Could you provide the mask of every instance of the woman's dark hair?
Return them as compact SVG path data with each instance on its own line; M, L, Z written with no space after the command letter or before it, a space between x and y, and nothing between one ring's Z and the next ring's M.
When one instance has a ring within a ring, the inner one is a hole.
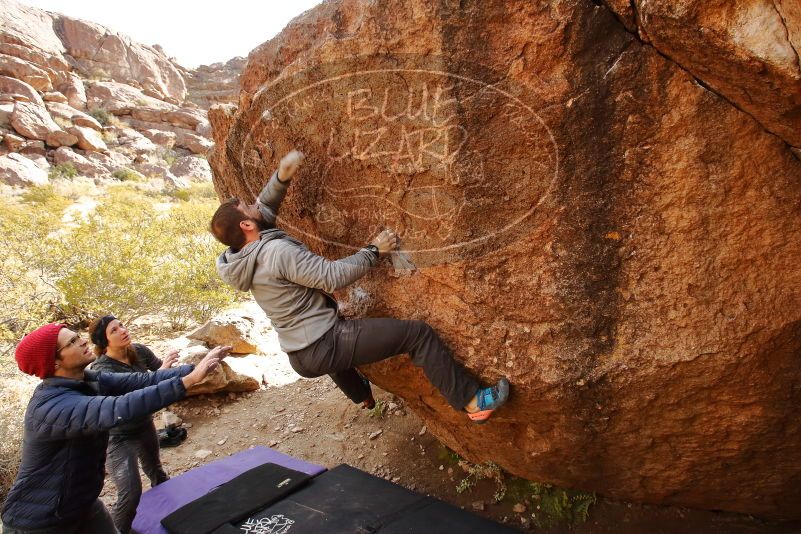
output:
M106 335L106 329L111 322L116 319L114 316L108 315L91 320L87 330L93 343L93 350L97 356L105 354L108 346L108 341ZM126 347L126 356L129 361L133 361L138 357L132 343Z

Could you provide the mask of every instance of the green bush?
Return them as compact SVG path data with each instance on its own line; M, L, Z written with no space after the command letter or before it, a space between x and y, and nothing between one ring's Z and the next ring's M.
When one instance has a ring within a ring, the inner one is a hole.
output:
M169 167L174 163L177 158L177 153L173 149L165 148L161 150L160 157L161 155L162 160L166 162Z
M61 252L55 254L61 261L51 268L61 272L55 283L63 297L66 310L111 310L128 320L144 315L162 314L178 329L192 321L203 321L234 300L235 293L220 280L213 265L220 248L205 228L217 204L209 202L173 205L167 213L158 211L143 193L120 186L111 189L93 216L52 245Z
M463 493L474 487L479 480L492 480L496 487L494 498L496 502L505 500L517 503L527 503L532 520L539 528L550 528L564 523L571 524L583 523L587 520L590 508L596 501L596 494L562 488L548 484L535 482L511 476L492 462L475 464L459 459L458 464L467 474L456 486L457 493Z
M57 238L50 233L61 225L61 218L68 202L54 193L51 186L32 188L24 195L22 203L16 203L4 197L0 199L0 210L4 214L0 219L0 246L5 251L0 257L0 354L5 358L18 340L27 332L53 318L52 307L59 299L59 292L52 284L44 259L48 253L48 243ZM13 359L10 366L13 370Z
M133 182L141 181L145 178L141 173L126 167L122 167L114 171L112 174L113 177L121 181L135 181Z
M595 494L561 488L550 485L533 482L528 482L531 494L531 499L535 505L533 516L535 523L542 529L564 523L574 524L585 522L588 518L590 506L596 502Z
M79 174L77 170L72 163L63 163L51 167L48 173L49 179L64 178L73 178Z
M107 126L111 125L113 115L107 111L101 108L95 108L88 113L102 125Z
M217 195L211 183L207 182L201 183L194 183L185 188L175 189L168 192L167 195L177 200L188 202L193 199L207 201L212 200L216 201Z
M216 200L207 199L176 203L165 196L155 199L129 185L121 184L107 188L101 202L88 218L63 228L61 217L68 202L46 189L33 190L22 204L3 199L0 203L4 216L0 221L0 245L8 252L0 257L0 352L8 353L21 336L35 326L54 319L76 324L97 313L112 312L128 321L144 315L161 315L175 328L182 328L192 321L203 321L235 301L236 293L219 279L213 263L221 247L207 231L208 221L217 205Z

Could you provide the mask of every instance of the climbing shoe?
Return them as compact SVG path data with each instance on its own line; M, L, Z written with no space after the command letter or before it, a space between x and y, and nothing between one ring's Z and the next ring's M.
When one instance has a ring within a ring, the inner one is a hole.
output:
M360 373L361 379L368 391L368 396L362 403L362 408L365 409L371 410L375 408L376 402L372 394L370 383L366 377Z
M479 389L476 395L477 401L477 410L473 412L468 412L468 417L474 422L478 424L483 424L488 420L492 413L508 401L510 387L509 380L503 377L493 386L486 388Z
M376 404L376 402L371 393L370 395L367 399L362 402L362 408L365 409L371 410L375 408Z
M180 445L187 437L187 432L185 428L179 427L178 428L170 427L158 431L159 444L160 448L174 447Z

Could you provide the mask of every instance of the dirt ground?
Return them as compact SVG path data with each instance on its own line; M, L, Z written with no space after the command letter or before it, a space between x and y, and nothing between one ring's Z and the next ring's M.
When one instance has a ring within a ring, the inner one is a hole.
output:
M770 533L801 532L799 526L781 525L742 515L669 507L652 506L621 502L602 498L590 509L589 520L582 524L537 530L530 515L538 512L533 504L510 501L493 502L496 484L486 479L460 495L455 488L466 475L453 456L424 428L420 419L391 394L376 389L376 398L387 406L387 413L382 417L374 416L347 400L326 376L319 379L292 381L245 394L221 394L192 397L170 407L188 427L188 439L178 447L162 449L162 458L165 468L172 477L203 464L257 445L268 446L295 457L330 468L345 463L412 489L441 499L480 515L514 526L522 531L596 533ZM108 479L102 497L109 504L115 499L113 486ZM526 512L516 513L512 508L520 503L526 507ZM211 451L203 459L198 451Z

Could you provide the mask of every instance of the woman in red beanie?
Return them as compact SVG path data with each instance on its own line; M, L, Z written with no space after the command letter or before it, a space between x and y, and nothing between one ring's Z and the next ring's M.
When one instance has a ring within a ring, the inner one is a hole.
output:
M114 482L117 492L117 499L110 511L115 525L122 534L127 534L130 530L142 492L142 484L139 471L139 463L153 487L169 479L161 464L158 437L152 418L150 413L143 418L111 428L107 452L106 469ZM132 343L128 328L113 315L106 315L91 322L88 329L97 358L91 366L91 370L121 373L145 372L171 368L178 356L178 351L169 352L162 362L146 345Z
M142 418L182 398L189 387L203 379L229 351L230 347L213 348L196 367L186 365L154 372L121 374L94 371L85 369L95 358L86 339L60 324L48 324L28 334L18 345L15 355L20 370L43 379L32 395L25 414L22 459L17 477L9 492L1 514L4 534L118 534L106 508L98 498L103 486L105 457L109 430L118 425Z

